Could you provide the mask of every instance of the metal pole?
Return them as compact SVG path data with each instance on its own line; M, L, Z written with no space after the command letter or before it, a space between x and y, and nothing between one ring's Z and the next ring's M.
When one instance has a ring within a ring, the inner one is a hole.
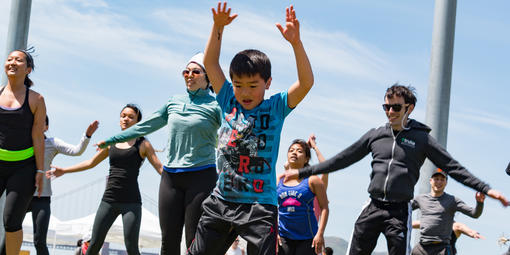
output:
M454 42L456 13L457 0L436 0L435 4L431 56L431 65L426 114L426 124L432 128L431 134L442 146L446 147L447 141L448 122L449 112L451 82ZM429 178L436 167L431 161L427 160L422 168L419 181L419 193L428 193L430 190Z
M19 49L25 49L27 45L31 7L32 0L12 0L11 5L9 25L7 38L6 45L6 51L4 59L6 58L8 54L14 50ZM8 82L4 72L2 72L2 85L4 85Z
M6 59L9 53L17 49L25 49L27 45L29 26L31 7L32 0L12 0L11 3L10 16L8 32L6 46L6 52L5 56L2 60ZM3 244L5 235L3 221L3 215L5 199L5 191L0 198L0 243ZM7 78L4 72L2 72L2 78L0 86L7 85Z

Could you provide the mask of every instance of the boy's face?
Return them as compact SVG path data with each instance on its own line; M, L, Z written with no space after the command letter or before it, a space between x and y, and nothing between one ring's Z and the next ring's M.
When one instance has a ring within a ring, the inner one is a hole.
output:
M265 90L269 88L272 78L269 78L266 83L259 73L252 76L237 76L234 74L232 78L233 86L233 90L236 100L241 104L244 109L249 110L253 109L261 103L264 99Z

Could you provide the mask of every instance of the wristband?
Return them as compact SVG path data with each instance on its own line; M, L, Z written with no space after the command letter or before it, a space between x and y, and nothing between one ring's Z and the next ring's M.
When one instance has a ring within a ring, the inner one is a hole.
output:
M43 173L44 175L45 171L41 170L37 170L37 173Z
M89 139L92 137L90 136L86 134L85 133L86 138L90 138Z

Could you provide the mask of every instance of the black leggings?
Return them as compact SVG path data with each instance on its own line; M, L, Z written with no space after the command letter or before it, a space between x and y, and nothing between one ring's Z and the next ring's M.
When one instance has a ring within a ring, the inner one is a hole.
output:
M50 205L50 197L33 197L28 210L32 212L33 228L33 232L34 234L33 239L35 248L38 255L49 255L46 241L51 212Z
M312 248L313 239L301 240L296 240L288 239L280 236L281 244L282 245L278 245L278 255L315 255L315 248Z
M141 203L111 203L103 201L102 200L97 211L93 226L92 235L89 247L87 250L86 255L94 254L98 254L103 244L109 229L111 227L118 215L122 214L124 238L127 254L132 255L139 255L138 243L141 219Z
M176 254L180 254L180 246L183 224L185 227L185 231L186 247L189 247L195 235L198 222L202 213L202 209L201 205L204 199L210 195L216 183L217 175L215 166L206 169L198 171L178 173L170 173L166 171L162 172L159 194L159 215L162 237L161 255Z
M4 227L6 232L15 232L21 230L23 221L30 202L33 196L35 189L35 177L36 171L35 160L32 158L21 162L9 163L0 163L0 195L7 191L3 219Z

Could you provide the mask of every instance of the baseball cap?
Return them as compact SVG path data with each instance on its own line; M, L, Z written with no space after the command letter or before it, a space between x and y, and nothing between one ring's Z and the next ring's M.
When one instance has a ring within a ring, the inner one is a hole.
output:
M91 239L91 232L88 232L84 234L82 238L83 242L89 242Z
M448 177L447 175L442 169L438 168L432 173L431 178L436 175L438 174L442 175L446 178Z

